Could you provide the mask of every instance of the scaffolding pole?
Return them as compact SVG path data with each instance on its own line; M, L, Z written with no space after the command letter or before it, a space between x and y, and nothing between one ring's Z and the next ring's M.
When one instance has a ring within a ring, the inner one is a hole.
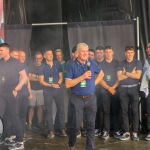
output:
M67 22L60 22L58 23L33 23L32 26L43 26L56 25L67 25Z
M140 60L140 37L139 24L139 17L138 17L134 20L136 20L136 25L137 39L137 59ZM140 129L142 128L142 124L141 126L142 122L142 111L141 107L140 98L139 99L139 119L141 124L140 125Z

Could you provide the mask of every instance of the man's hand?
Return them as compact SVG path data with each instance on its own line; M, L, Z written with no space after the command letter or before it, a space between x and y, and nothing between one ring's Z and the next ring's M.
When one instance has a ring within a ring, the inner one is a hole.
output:
M58 84L52 84L52 87L55 88L60 88L60 85Z
M91 71L87 71L82 75L84 79L91 79L92 74Z
M131 73L134 73L135 75L136 71L136 66Z
M13 90L12 93L14 96L15 98L17 96L18 92L15 90Z
M122 74L124 75L126 71L124 67L123 68Z
M108 90L113 96L116 92L116 91L113 87L109 87Z
M31 100L33 96L32 97L32 93L30 93L29 98L29 100Z

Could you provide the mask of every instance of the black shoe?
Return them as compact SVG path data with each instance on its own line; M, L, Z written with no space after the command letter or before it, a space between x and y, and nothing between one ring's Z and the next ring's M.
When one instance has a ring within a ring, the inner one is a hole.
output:
M82 136L86 137L87 135L87 130L84 128L82 128L81 131Z
M63 129L60 134L61 137L67 137L66 131Z
M44 127L43 122L39 122L38 124L38 128L43 129Z
M118 139L121 137L121 132L119 131L114 133L114 137Z

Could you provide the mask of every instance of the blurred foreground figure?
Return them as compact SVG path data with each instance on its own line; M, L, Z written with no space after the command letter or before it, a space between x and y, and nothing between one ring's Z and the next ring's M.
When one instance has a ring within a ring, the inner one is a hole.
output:
M23 86L27 79L27 77L24 66L18 60L14 58L10 57L10 48L8 44L7 43L3 43L1 44L0 45L0 54L3 58L0 61L0 104L0 115L3 119L4 112L8 114L9 118L8 118L11 122L12 126L15 130L16 140L16 144L12 143L14 144L8 149L14 150L18 149L22 149L24 148L23 139L23 135L22 131L21 124L18 113L18 93L20 89L21 91L22 86Z
M146 100L145 98L146 102L146 106L147 118L147 126L148 132L146 137L145 140L150 141L150 43L148 43L146 48L147 58L144 65L143 71L143 75L141 83L140 91L143 91L145 94Z

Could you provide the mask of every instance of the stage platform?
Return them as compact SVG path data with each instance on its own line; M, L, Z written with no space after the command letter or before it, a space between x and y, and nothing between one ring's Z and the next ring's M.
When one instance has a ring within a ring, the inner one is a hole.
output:
M60 134L58 134L52 139L48 140L45 136L45 130L41 130L37 128L33 128L30 132L28 130L28 135L32 135L32 139L29 140L25 142L25 146L24 150L68 150L68 136L67 138L63 138L58 135ZM144 138L146 135L141 134L140 137L140 141L130 141L132 140L126 141L120 141L114 138L115 137L110 137L109 139L105 141L100 138L102 137L96 137L95 146L95 150L150 150L150 141L145 141ZM85 150L85 146L86 138L81 136L81 138L78 138L77 141L77 150ZM6 150L9 148L6 146L2 145L0 145L0 150Z

